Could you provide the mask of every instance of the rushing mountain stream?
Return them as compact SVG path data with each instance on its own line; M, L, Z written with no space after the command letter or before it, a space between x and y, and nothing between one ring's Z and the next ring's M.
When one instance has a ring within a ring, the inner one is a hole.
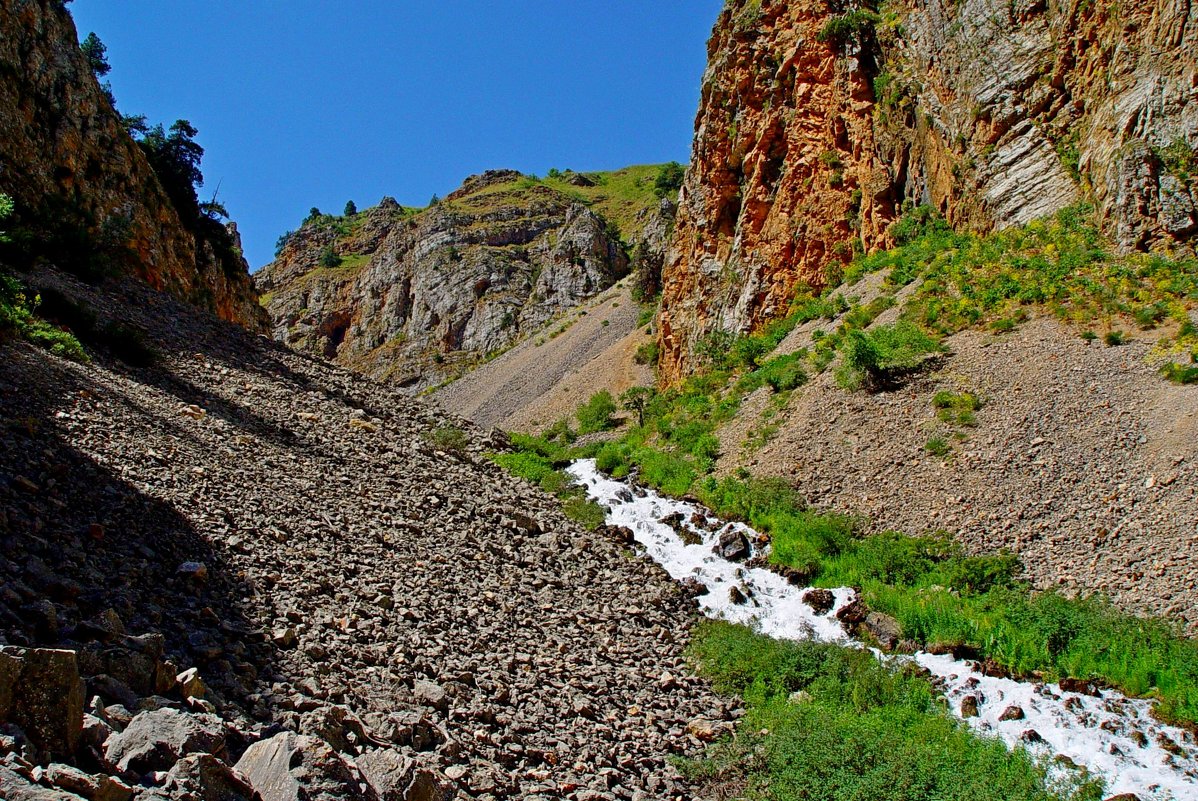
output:
M1101 689L1096 696L1062 690L1059 685L1020 681L983 675L976 662L925 653L893 657L879 654L882 659L913 659L942 683L949 708L979 733L1000 738L1011 747L1024 747L1037 756L1051 757L1061 771L1071 764L1084 767L1107 780L1107 795L1133 793L1144 801L1198 799L1198 745L1190 732L1159 723L1151 716L1151 702L1128 698L1116 692ZM835 614L856 597L853 589L832 590L833 606L820 613L802 600L806 588L792 586L785 578L765 568L752 568L719 555L720 536L733 532L744 533L750 543L760 541L756 532L741 523L718 521L697 504L667 498L631 482L615 480L599 472L593 460L578 460L567 470L605 510L608 524L629 528L650 557L664 567L674 579L708 588L697 600L707 616L748 625L772 637L853 644Z

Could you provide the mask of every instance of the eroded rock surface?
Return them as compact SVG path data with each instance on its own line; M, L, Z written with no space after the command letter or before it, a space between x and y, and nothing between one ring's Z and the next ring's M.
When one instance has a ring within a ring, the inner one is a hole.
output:
M713 331L747 332L783 315L797 289L824 287L857 253L890 245L889 226L907 207L930 204L956 227L983 230L1027 222L1083 200L1095 203L1108 234L1124 249L1192 248L1195 230L1194 147L1198 142L1198 106L1194 78L1198 62L1198 6L1162 0L1121 7L1095 3L912 0L887 6L877 19L835 35L830 23L851 20L820 2L738 2L727 3L712 35L690 168L681 194L675 234L664 265L660 334L664 380L676 382L692 368L695 343Z
M629 257L605 221L579 201L552 188L529 181L516 172L499 170L468 178L461 188L424 211L405 209L389 199L341 224L316 219L290 236L278 259L255 276L273 322L273 335L277 340L416 391L437 384L483 357L510 346L559 315L604 290L629 271ZM337 266L321 266L330 253L342 262Z

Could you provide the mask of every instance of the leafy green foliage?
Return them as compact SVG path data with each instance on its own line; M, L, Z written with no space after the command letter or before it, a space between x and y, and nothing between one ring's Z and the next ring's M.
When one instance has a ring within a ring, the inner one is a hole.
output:
M622 408L636 415L638 426L645 426L645 412L646 408L655 396L657 392L651 387L637 386L630 388L621 394L620 401Z
M1179 364L1175 362L1167 362L1162 369L1162 375L1167 379L1175 383L1186 385L1198 384L1198 365L1194 364L1187 365Z
M343 216L352 216L357 214L358 210L355 202L351 198L346 204L343 212Z
M940 436L932 436L927 441L925 445L925 449L931 456L942 457L947 456L951 451L951 447L947 440Z
M847 389L856 389L861 387L874 388L886 385L905 373L915 369L925 362L930 355L941 352L943 348L939 341L910 322L901 321L893 325L879 326L870 330L850 330L846 339L841 367L837 374L838 382Z
M571 458L562 444L547 436L538 437L524 434L512 433L511 438L515 451L490 455L491 459L506 470L539 486L544 490L557 495L563 504L563 512L569 517L589 529L595 529L604 524L605 517L603 509L587 499L583 489L573 485L569 476L561 469L567 465ZM558 431L548 432L560 437L568 431L563 424Z
M890 229L900 247L864 257L849 270L855 275L878 271L887 272L887 285L897 287L920 282L903 316L928 329L945 335L987 322L1022 321L1028 307L1043 307L1061 319L1077 323L1108 321L1115 315L1133 316L1150 326L1169 318L1183 319L1186 306L1198 300L1198 261L1145 254L1112 255L1094 222L1090 207L1080 206L1066 209L1051 217L984 236L955 232L929 207L919 207L906 215Z
M838 50L851 42L861 48L873 38L875 25L881 20L877 13L868 9L857 9L830 18L817 34L817 40L828 44Z
M184 223L193 228L196 224L200 213L196 187L204 185L201 167L204 149L194 140L199 131L186 120L179 119L167 130L160 124L148 129L137 141Z
M685 168L679 162L673 161L662 166L654 182L654 193L658 198L674 197L681 188L685 175Z
M111 67L107 60L107 48L95 32L90 32L80 45L81 50L93 74L98 78L105 76L111 71Z
M817 643L773 640L744 627L721 622L701 622L690 650L703 676L713 681L718 691L741 694L749 708L737 740L716 748L709 760L686 767L697 778L725 773L747 775L749 798L844 801L1097 801L1103 797L1101 784L1080 778L1067 786L1053 787L1046 770L1022 749L1008 750L999 740L973 735L964 724L949 717L926 679L899 666L881 664L867 651Z
M650 341L638 347L634 355L634 360L637 364L648 365L656 365L660 357L660 347L656 341Z
M469 438L462 429L451 425L444 425L432 431L429 437L429 441L436 449L449 453L464 454L469 446Z
M615 423L613 416L617 410L615 402L610 392L603 390L592 395L590 399L578 407L576 414L580 434L587 434L610 429Z
M772 560L806 574L816 586L859 586L868 605L899 620L905 637L927 644L965 644L1023 676L1039 671L1050 677L1102 678L1134 694L1161 698L1160 714L1181 723L1198 721L1198 645L1165 623L1128 617L1100 599L1067 599L1050 593L1033 596L1018 581L1019 562L1011 553L972 557L947 535L912 537L891 531L861 538L854 519L808 510L795 492L777 481L708 479L700 485L699 495L719 516L743 520L772 538Z
M15 210L15 203L11 196L0 192L0 224L12 215ZM0 229L0 243L8 243L10 238L6 231Z
M343 259L331 245L325 247L321 252L318 261L319 265L326 268L335 268L341 266Z
M16 278L0 272L0 334L11 330L28 341L60 357L82 362L89 362L89 357L74 334L33 314L41 301L37 296L30 296Z
M295 233L294 231L287 231L278 237L275 244L274 254L275 258L280 257L283 251L290 242Z

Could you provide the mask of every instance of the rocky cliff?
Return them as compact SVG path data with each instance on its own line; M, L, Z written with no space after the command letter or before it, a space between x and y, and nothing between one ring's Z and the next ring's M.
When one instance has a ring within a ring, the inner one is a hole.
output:
M675 235L666 261L660 331L663 377L672 382L688 372L693 344L712 330L747 331L781 315L798 289L833 283L854 254L889 245L888 226L908 208L929 204L955 226L981 230L1023 223L1077 202L1093 203L1107 233L1124 249L1191 249L1198 226L1193 189L1198 129L1198 9L1185 0L1160 0L1127 6L1074 0L1068 3L916 0L884 3L877 11L856 4L731 0L721 14L711 39L690 169L681 196Z
M70 15L58 0L0 0L0 179L0 190L15 197L17 222L26 246L10 259L19 268L43 259L80 273L131 272L152 286L248 327L259 330L265 325L234 228L223 248L185 227L141 149L131 138L79 49L77 34Z
M650 183L618 208L608 205L610 220L593 211L595 181L582 175L546 182L511 171L493 171L467 179L461 188L424 210L406 209L389 199L366 211L346 217L315 216L287 239L278 258L255 276L272 321L274 338L376 377L417 390L437 384L518 341L609 286L629 271L630 260L616 225L651 242L664 242L660 217L673 209L658 210Z

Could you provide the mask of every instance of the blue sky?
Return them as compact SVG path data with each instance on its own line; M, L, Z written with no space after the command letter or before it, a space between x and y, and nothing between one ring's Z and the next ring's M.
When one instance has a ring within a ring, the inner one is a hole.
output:
M349 198L364 208L388 194L415 206L453 190L467 175L491 168L511 168L542 174L552 167L582 170L611 169L632 164L687 160L706 56L706 41L724 0L518 0L504 3L479 0L403 1L324 0L77 0L70 6L81 37L94 30L109 48L110 79L121 112L146 114L151 122L189 119L199 130L198 141L206 148L204 200L219 186L219 197L239 224L253 270L270 260L277 235L296 226L312 206L339 213Z

